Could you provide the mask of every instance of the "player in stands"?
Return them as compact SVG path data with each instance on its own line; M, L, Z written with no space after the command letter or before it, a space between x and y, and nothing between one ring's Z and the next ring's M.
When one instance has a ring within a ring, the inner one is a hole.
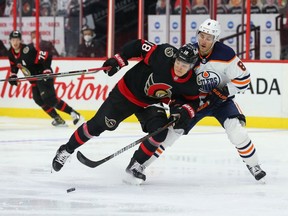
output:
M73 153L75 149L81 146L94 136L98 136L103 132L107 130L111 131L115 130L122 121L133 114L138 118L144 132L150 133L167 124L168 121L165 109L160 103L167 103L171 100L187 101L174 108L172 112L180 116L174 128L185 128L190 121L199 105L199 87L196 82L196 78L192 69L195 63L198 59L198 50L191 44L189 44L177 49L169 44L156 45L148 41L139 39L132 41L124 46L122 52L117 54L113 57L106 60L103 65L104 67L111 66L110 70L104 72L111 76L128 64L127 60L133 57L141 57L142 60L125 73L123 77L112 90L93 118L80 126L72 135L66 144L60 146L52 162L52 166L55 171L59 171L63 166L69 156ZM149 151L154 152L157 148L159 143L163 142L167 134L167 130L164 131L141 143L141 147ZM143 178L141 171L140 161L136 161L132 159L126 172L139 178ZM141 155L141 157L146 157L146 155Z
M11 73L10 78L17 78L17 74L20 68L24 76L30 76L42 74L47 74L47 77L52 71L51 65L52 57L48 52L44 51L37 51L32 45L28 45L21 43L22 37L20 31L12 31L9 36L9 40L11 46L8 52L9 59L11 68ZM43 79L45 80L30 81L32 88L33 99L37 105L38 105L53 119L52 124L54 126L67 126L65 122L56 111L55 108L68 114L71 115L74 124L77 124L80 119L80 114L71 107L65 102L59 98L57 98L54 86L54 79ZM11 84L17 86L18 84L17 80L13 80L8 82Z
M257 154L256 149L245 128L246 120L239 107L234 100L235 95L239 92L243 92L247 89L250 82L250 74L241 60L236 55L233 49L222 43L218 42L219 37L221 30L219 21L208 19L199 26L197 33L198 43L194 44L199 50L200 61L195 64L195 72L197 76L197 81L200 86L200 91L204 94L200 96L201 103L209 101L209 106L202 110L196 113L195 117L191 119L189 126L183 131L181 131L170 128L166 139L161 143L156 151L144 150L140 147L134 154L132 160L140 161L137 151L143 152L152 157L144 163L141 159L142 172L142 176L145 176L144 172L145 168L149 165L165 151L166 147L171 146L183 133L186 134L203 118L207 116L211 116L215 117L225 130L229 140L235 146L238 153L255 179L258 180L262 179L266 174L260 167ZM146 177L142 177L144 180Z

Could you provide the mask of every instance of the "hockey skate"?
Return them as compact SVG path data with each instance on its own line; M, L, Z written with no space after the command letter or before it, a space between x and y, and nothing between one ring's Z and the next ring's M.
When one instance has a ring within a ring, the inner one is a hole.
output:
M52 125L56 127L66 127L67 125L63 119L59 116L56 116L52 122Z
M257 181L261 179L266 176L266 172L261 169L259 165L254 166L252 167L248 165L246 165L250 172L255 178Z
M53 160L52 163L52 165L53 169L57 172L62 168L66 161L72 153L67 152L66 147L65 145L61 145L59 149L57 150L56 155Z
M129 184L140 185L142 183L146 180L146 175L144 174L145 166L140 164L133 158L132 158L129 164L126 169L126 173L128 174L127 178L123 179L124 182Z
M70 113L70 114L73 120L73 124L75 125L80 121L81 117L79 113L74 110Z

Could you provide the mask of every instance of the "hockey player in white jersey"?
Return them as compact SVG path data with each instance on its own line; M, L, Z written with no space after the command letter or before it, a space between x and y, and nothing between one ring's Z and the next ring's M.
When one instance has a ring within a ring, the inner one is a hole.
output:
M198 43L194 44L198 47L200 60L196 65L195 70L197 77L197 81L200 86L201 93L203 91L202 103L209 101L209 106L197 113L190 123L189 127L181 129L170 128L167 137L164 142L160 143L158 149L154 152L146 152L146 154L153 155L146 162L141 165L143 171L148 166L165 151L166 147L171 146L182 134L186 134L203 118L207 116L215 117L225 130L229 140L235 146L238 153L249 170L256 180L262 179L266 174L260 167L255 146L248 135L244 127L246 122L245 117L234 100L235 94L243 92L247 89L250 82L250 75L243 63L236 55L232 48L218 41L221 30L219 22L211 19L206 19L199 27L197 33ZM140 148L136 151L142 151Z

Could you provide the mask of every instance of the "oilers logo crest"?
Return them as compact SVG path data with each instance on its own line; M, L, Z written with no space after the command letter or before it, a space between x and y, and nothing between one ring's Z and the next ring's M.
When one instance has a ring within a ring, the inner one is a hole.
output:
M151 74L148 79L145 85L145 89L144 90L147 96L154 98L171 98L172 93L171 90L172 87L170 85L163 83L155 83L153 79L153 75Z
M210 92L212 89L216 87L221 83L221 79L219 75L212 71L202 71L204 72L200 72L197 76L197 83L200 87L200 91L206 93Z

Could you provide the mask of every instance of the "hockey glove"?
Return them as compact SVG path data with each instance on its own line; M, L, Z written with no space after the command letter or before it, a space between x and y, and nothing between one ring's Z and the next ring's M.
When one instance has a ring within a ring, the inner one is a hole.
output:
M43 70L42 74L48 77L47 78L47 79L45 78L42 80L46 82L47 80L48 78L49 80L49 75L53 72L49 69L44 69L46 70Z
M227 86L224 86L222 89L217 87L213 89L209 93L206 97L204 101L205 102L209 101L209 108L216 108L220 106L224 101L226 101L229 95L229 91Z
M188 104L185 104L181 106L177 105L179 106L170 107L170 120L177 118L178 119L175 124L174 127L174 129L183 129L185 130L189 125L190 120L195 116L195 112L193 108Z
M12 85L13 85L17 86L18 84L19 83L15 80L9 80L9 84ZM16 74L12 74L9 78L10 79L17 79L17 75Z
M127 65L128 65L128 63L127 59L119 54L117 54L111 58L108 59L104 62L103 67L106 67L111 66L111 69L109 70L104 70L105 73L109 75L107 76L112 76L117 72L123 67Z
M45 69L42 73L45 75L48 75L52 73L53 72L49 69Z

